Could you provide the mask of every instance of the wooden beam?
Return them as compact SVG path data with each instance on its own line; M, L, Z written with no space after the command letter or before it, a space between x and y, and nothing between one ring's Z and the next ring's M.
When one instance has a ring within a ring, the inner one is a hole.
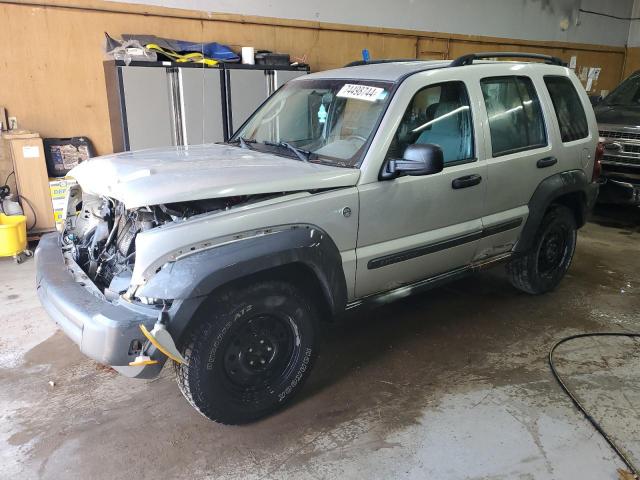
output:
M507 43L520 46L539 46L543 44L555 48L569 48L577 50L620 52L624 53L626 47L619 47L602 45L566 42L517 39L511 38L424 31L416 30L354 25L335 23L233 14L208 12L174 8L124 3L101 0L48 0L37 2L26 0L16 0L10 1L0 0L0 3L19 5L37 8L57 8L79 10L90 12L115 13L181 19L192 19L204 21L218 21L236 23L248 25L267 25L307 29L352 32L374 33L382 35L427 37L435 39L448 39L479 43L487 43L500 44Z

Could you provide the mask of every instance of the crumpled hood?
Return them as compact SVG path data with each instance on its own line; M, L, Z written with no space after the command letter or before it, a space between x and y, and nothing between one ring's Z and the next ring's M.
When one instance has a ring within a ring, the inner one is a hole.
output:
M69 172L69 176L76 179L84 191L96 195L112 197L124 203L127 208L134 208L150 205L233 196L310 190L354 186L359 178L360 170L307 163L294 159L226 145L207 144L193 146L160 148L114 154L94 158L80 164Z

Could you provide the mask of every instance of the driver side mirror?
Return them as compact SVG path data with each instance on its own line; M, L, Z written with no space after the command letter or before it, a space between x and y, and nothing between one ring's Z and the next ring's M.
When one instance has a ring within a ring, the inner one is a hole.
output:
M394 178L402 174L413 176L418 176L429 175L441 172L444 167L444 161L442 149L438 145L430 144L413 144L407 146L404 152L402 159L390 159L382 172L382 179Z

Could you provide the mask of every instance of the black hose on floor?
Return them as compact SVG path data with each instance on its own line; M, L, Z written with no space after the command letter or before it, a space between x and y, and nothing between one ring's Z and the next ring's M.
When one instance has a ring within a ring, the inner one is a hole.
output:
M602 436L634 475L637 479L640 475L639 471L633 463L610 437L602 427L587 411L561 378L554 364L553 355L557 347L566 342L577 338L610 336L617 337L640 338L640 333L608 332L600 332L598 333L585 333L572 335L559 340L550 350L548 359L551 370L554 376L564 391L570 398L574 404L582 413L585 417Z

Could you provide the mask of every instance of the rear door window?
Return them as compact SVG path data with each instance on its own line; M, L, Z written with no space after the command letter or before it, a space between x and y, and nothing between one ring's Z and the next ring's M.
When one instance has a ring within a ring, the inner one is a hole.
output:
M481 80L481 87L488 116L493 154L494 157L531 149L539 148L547 145L546 132L539 100L531 79L527 77L515 76L485 78Z
M558 121L562 142L568 142L585 138L589 135L588 123L584 109L579 97L571 80L565 77L557 76L545 76L544 80L550 95Z

